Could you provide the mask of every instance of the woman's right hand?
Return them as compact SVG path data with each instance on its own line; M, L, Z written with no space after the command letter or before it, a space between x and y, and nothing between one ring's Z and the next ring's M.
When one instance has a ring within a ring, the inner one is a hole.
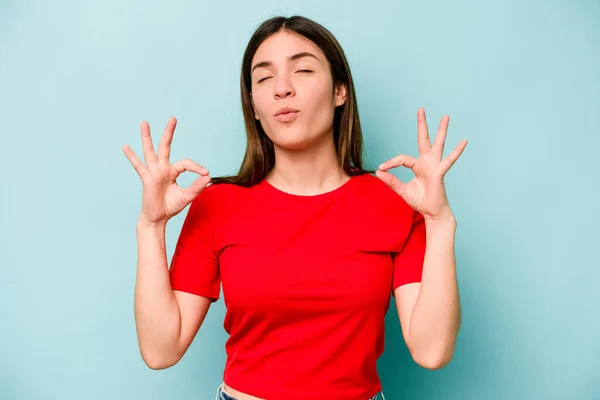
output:
M139 159L128 145L121 147L143 182L142 209L139 221L150 224L165 224L172 217L176 215L192 201L206 186L211 180L208 170L189 159L183 159L171 165L169 159L172 140L177 120L172 116L168 122L159 144L158 155L155 153L148 123L144 120L141 125L143 152L146 165ZM185 189L178 187L176 180L183 171L192 171L201 175L189 188Z

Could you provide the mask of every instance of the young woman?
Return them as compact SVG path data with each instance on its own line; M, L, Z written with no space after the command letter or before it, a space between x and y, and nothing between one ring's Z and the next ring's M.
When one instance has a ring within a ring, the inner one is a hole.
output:
M176 120L171 117L155 154L147 122L141 126L145 165L127 145L122 148L143 182L142 209L137 226L139 258L135 292L135 316L141 356L151 369L167 368L180 361L200 327L211 304L219 298L221 284L227 310L223 327L229 334L223 383L217 388L217 398L228 400L333 399L363 400L384 398L375 363L384 349L384 318L390 304L390 294L394 297L404 339L416 363L430 370L443 367L452 357L461 317L454 254L455 219L446 198L443 177L467 145L465 140L444 160L442 156L449 117L443 117L434 142L430 142L423 108L417 112L419 159L402 154L382 164L374 174L362 167L362 135L352 77L342 49L330 31L310 19L296 16L267 19L254 33L244 55L241 73L241 94L248 141L245 157L237 175L212 179L206 169L188 158L170 165L169 156ZM165 230L167 221L190 204L169 268L165 252ZM403 165L414 170L415 178L405 185L386 170ZM176 178L184 171L193 171L201 175L187 190L177 186Z

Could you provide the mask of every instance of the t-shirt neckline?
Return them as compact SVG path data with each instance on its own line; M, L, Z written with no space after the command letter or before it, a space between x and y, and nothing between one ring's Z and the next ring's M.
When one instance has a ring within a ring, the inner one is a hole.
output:
M346 190L358 177L358 175L351 175L349 179L341 185L336 188L329 191L317 194L311 195L302 195L290 193L277 188L267 181L264 177L262 181L263 186L270 192L280 197L289 199L293 200L306 201L326 199L332 196L334 196Z

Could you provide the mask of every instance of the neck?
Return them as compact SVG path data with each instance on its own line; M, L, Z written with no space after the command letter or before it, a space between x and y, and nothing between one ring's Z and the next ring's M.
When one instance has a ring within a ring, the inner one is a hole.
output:
M316 195L334 190L344 184L350 177L339 165L332 135L326 135L327 141L309 149L291 150L275 146L275 165L266 177L267 182L281 190L289 193L301 195Z

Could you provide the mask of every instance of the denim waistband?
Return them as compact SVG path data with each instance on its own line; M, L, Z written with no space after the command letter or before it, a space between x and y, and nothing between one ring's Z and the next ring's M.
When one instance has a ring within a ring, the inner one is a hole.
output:
M239 400L226 392L224 388L224 383L221 383L218 388L217 390L217 394L215 400ZM384 397L383 391L381 391L375 395L367 400L385 400L385 395Z

